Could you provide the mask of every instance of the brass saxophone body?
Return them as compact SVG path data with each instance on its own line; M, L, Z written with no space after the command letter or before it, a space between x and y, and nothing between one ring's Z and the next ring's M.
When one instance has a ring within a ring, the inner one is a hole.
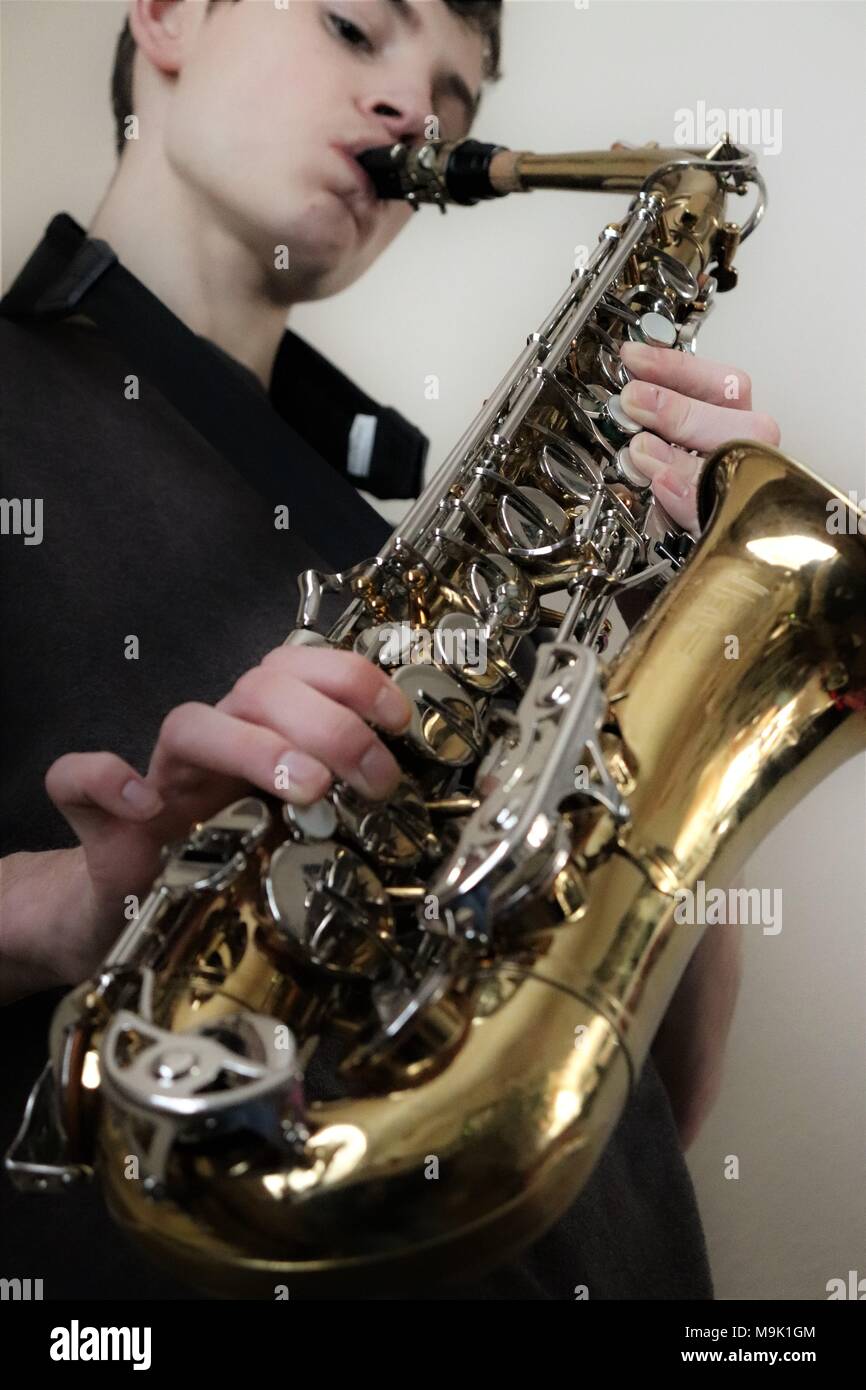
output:
M715 293L735 284L734 252L764 207L741 229L724 220L726 196L760 180L750 156L724 141L710 151L640 149L540 157L475 143L375 152L369 166L383 194L442 204L536 187L615 188L635 194L625 220L603 231L599 245L378 556L340 575L305 574L294 642L329 642L384 662L414 706L408 733L392 742L405 778L388 804L366 803L340 783L313 809L254 792L168 850L163 875L96 975L69 995L54 1015L48 1063L7 1164L21 1186L56 1187L97 1172L114 1218L175 1273L216 1294L387 1292L482 1272L536 1239L573 1203L603 1151L703 928L677 918L684 893L721 886L794 803L843 760L866 747L866 518L844 496L777 450L739 439L715 451L702 477L702 537L694 546L662 513L628 459L629 422L617 400L627 375L616 350L624 335L690 350ZM617 655L603 665L610 604L632 589L652 601ZM331 1056L330 1094L315 1095L311 1057L321 1048ZM405 658L418 632L449 635L420 661ZM323 597L330 592L343 606L336 620L320 631ZM517 654L546 629L527 677ZM473 637L484 642L486 662L467 660Z

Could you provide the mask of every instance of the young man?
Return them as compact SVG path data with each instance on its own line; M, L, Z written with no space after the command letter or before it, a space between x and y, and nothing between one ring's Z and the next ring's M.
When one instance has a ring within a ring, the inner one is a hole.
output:
M404 419L376 404L284 326L291 305L338 292L366 270L412 215L407 204L377 201L352 155L396 140L422 144L431 114L445 140L468 134L484 82L498 73L499 5L448 0L294 0L285 8L263 0L132 0L113 85L120 165L87 234L60 216L1 305L0 344L9 391L3 496L42 499L45 535L5 560L14 594L2 601L8 648L17 654L2 724L11 749L1 795L3 1044L17 1062L0 1135L5 1150L45 1050L45 1029L61 985L85 978L116 935L124 896L147 891L161 846L253 784L274 791L274 766L289 764L292 801L315 801L337 775L372 797L388 794L399 769L375 730L399 731L409 715L404 699L384 674L351 653L279 646L294 620L294 577L309 566L329 571L373 553L391 530L351 487L360 475L378 496L408 496L418 489L426 442ZM702 1235L669 1101L651 1060L589 1187L560 1224L523 1257L461 1294L465 1297L568 1297L583 1283L594 1297L712 1297ZM749 380L741 372L739 400L725 399L731 368L675 353L633 350L623 356L637 378L624 398L646 429L631 448L663 502L682 524L693 524L698 451L738 434L779 441L774 421L751 411ZM127 1249L92 1192L38 1202L11 1197L5 1177L6 1261L53 1270L49 1296L189 1296ZM712 1099L736 988L735 936L707 934L658 1037L678 1123L687 1142ZM350 465L356 416L376 418L375 444ZM275 529L273 500L282 485L293 522L289 531ZM49 1256L57 1221L68 1233L63 1262ZM99 1261L84 1255L98 1233Z

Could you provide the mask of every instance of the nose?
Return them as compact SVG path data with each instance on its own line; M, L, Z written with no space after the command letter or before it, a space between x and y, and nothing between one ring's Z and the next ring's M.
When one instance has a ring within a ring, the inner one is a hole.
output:
M412 144L421 143L427 138L425 127L431 116L429 94L425 103L423 95L418 88L412 89L407 87L399 91L391 88L386 96L372 96L362 104L365 112L382 128L385 135L383 142Z

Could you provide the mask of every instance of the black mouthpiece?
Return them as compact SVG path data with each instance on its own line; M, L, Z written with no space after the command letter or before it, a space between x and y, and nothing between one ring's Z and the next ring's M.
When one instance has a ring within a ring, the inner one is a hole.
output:
M401 199L411 194L415 202L451 202L471 206L479 201L504 196L504 191L492 187L489 171L493 154L507 147L466 139L450 147L443 163L441 152L443 141L434 141L417 150L400 144L389 147L378 147L364 152L356 157L371 178L379 196L384 199Z
M405 196L402 176L406 163L405 155L401 157L400 151L408 151L404 145L371 148L355 157L371 178L378 196L383 199L399 199Z

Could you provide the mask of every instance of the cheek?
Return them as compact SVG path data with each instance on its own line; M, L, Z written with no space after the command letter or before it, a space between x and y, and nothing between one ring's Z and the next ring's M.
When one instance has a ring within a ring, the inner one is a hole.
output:
M284 11L274 11L270 5L255 5L242 25L213 25L179 77L169 105L167 143L184 167L210 175L227 166L231 174L246 181L254 174L279 178L294 162L290 153L305 146L322 99L315 67L306 61L303 46L297 41L304 29Z
M177 91L168 122L167 143L170 149L183 154L185 161L203 166L243 159L259 164L273 157L274 150L287 148L286 130L293 125L293 112L284 93L278 101L270 97L266 89L247 82L237 85L210 81L203 75L191 80Z

